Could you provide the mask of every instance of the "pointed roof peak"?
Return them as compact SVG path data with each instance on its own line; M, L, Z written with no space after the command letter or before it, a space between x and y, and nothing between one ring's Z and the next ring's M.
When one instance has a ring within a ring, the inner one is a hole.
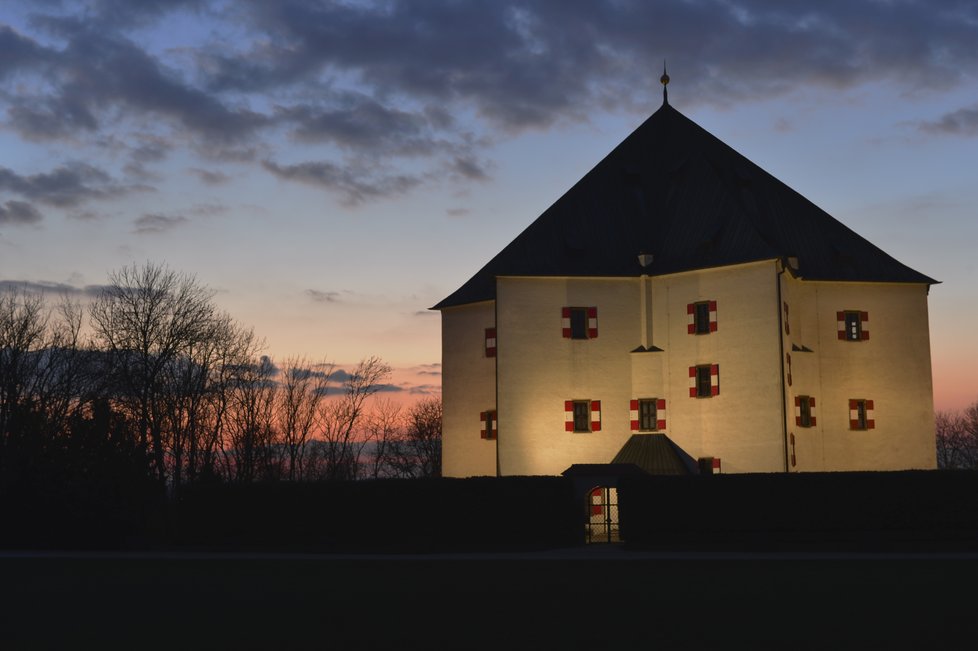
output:
M670 80L666 70L666 62L664 58L663 67L663 73L659 80L663 86L663 105L668 105L668 99L667 86Z

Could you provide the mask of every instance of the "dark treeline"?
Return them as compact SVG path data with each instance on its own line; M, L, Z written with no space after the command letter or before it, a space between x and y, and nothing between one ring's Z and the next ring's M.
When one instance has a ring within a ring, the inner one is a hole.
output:
M65 295L53 306L42 295L15 291L0 291L0 490L36 493L57 486L113 487L138 497L143 491L160 492L199 482L314 481L438 476L440 470L441 402L426 398L406 410L388 401L369 400L384 388L392 369L378 357L367 357L347 373L324 361L290 358L279 367L262 353L263 341L214 306L213 292L190 276L153 264L119 269L86 309Z

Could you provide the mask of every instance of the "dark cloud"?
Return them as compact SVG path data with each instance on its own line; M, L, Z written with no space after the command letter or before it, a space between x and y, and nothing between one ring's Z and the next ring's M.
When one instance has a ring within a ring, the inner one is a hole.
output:
M272 377L276 376L282 371L267 354L260 357L259 365L262 370Z
M816 3L772 3L767 0L640 2L632 0L459 2L455 0L360 2L238 0L232 6L215 0L88 0L34 5L30 32L0 26L0 102L4 127L29 140L87 142L110 132L132 141L129 173L151 179L151 166L174 147L185 147L204 158L261 165L277 177L310 184L336 194L348 205L399 196L431 182L469 183L486 179L492 164L481 156L486 144L521 131L586 120L598 110L650 114L659 104L660 61L669 58L673 103L686 109L701 103L723 104L775 96L802 87L835 91L867 82L886 82L912 94L972 84L978 60L978 4L956 0L927 2L832 0ZM975 108L965 108L919 127L926 131L975 135ZM180 47L164 48L146 33L154 24L179 25L184 21L201 24ZM297 163L285 164L274 139L283 132L307 149ZM225 174L194 168L190 170L208 185L227 181ZM411 174L397 174L401 158L411 158ZM149 132L158 133L156 144L139 139ZM0 188L10 189L11 178L0 178ZM32 202L42 198L11 189Z
M363 93L342 93L336 100L336 105L321 108L304 105L278 108L277 113L281 120L293 125L292 135L296 140L304 142L330 142L348 150L409 155L421 155L430 154L436 146L436 138L431 124L425 115L385 105Z
M218 145L237 144L249 138L268 121L265 117L242 106L228 106L221 98L194 87L175 70L166 66L134 42L105 28L101 15L89 16L87 21L81 18L48 15L35 18L35 23L48 32L65 40L65 47L60 50L45 48L30 40L28 46L18 41L16 51L23 52L24 65L44 63L48 78L40 88L16 97L8 109L9 124L24 136L32 139L62 137L80 130L93 131L100 128L107 119L119 119L120 113L138 119L155 117L167 120L181 132L188 131Z
M414 311L413 316L422 317L439 316L440 312L429 310L419 310L415 312Z
M183 9L195 11L199 11L203 9L209 4L209 0L93 0L88 3L93 13L97 15L99 24L105 27L126 27L144 25L153 21L168 13Z
M338 193L345 204L351 206L360 204L368 200L387 198L402 195L422 182L418 177L404 174L385 174L377 169L356 164L340 166L328 161L316 161L300 163L292 165L280 165L267 159L261 163L265 169L281 179L295 181L329 190Z
M24 292L33 293L55 293L60 295L96 297L108 286L96 285L89 285L78 287L64 283L45 281L38 281L34 282L24 281L0 280L0 291Z
M220 86L251 90L279 88L341 70L380 92L400 94L445 105L470 105L499 128L516 129L546 126L566 116L582 118L595 103L626 105L658 93L656 64L665 57L671 58L687 98L723 102L750 95L779 93L804 84L838 88L870 79L891 78L911 86L937 87L961 82L978 59L978 11L973 4L954 1L940 3L827 1L818 4L772 3L759 0L650 3L610 0L590 2L543 1L529 4L510 2L476 3L445 2L321 3L290 1L271 3L254 0L250 4L253 25L263 33L250 50L256 57L215 66L213 78ZM266 47L267 42L287 43L289 47Z
M408 392L413 395L440 395L442 389L440 385L425 384L421 385L415 385L408 388Z
M185 216L170 216L158 214L145 214L133 221L135 226L134 232L138 234L157 234L169 231L189 221Z
M86 163L74 162L59 167L50 172L24 176L0 165L0 189L14 193L36 202L62 207L73 207L90 200L115 198L134 191L145 191L151 189L144 185L138 184L122 184L116 181L106 172Z
M45 97L13 98L7 111L8 125L26 139L39 141L60 139L69 137L79 132L96 132L98 125L95 116L78 97Z
M312 378L331 379L330 373L306 368L290 368L283 373L287 376L292 376L298 379L308 379Z
M29 69L37 69L47 62L48 56L47 50L31 39L17 32L9 26L0 24L0 80L16 73L21 73Z
M481 164L472 158L456 157L452 163L451 169L456 174L470 180L484 181L489 179L489 175Z
M457 207L455 208L450 208L446 210L446 215L453 217L461 217L470 214L470 209Z
M76 211L68 214L68 218L84 221L94 221L102 219L106 217L106 215L87 210L83 211Z
M250 134L265 122L265 118L244 108L229 108L217 97L206 93L189 85L132 42L119 38L102 37L82 31L72 39L65 53L76 64L64 66L64 71L71 81L62 87L62 92L82 101L117 104L136 112L168 118L178 125L217 142L235 142Z
M39 223L43 218L42 214L30 203L16 200L9 200L4 204L0 204L0 225L26 225Z
M188 211L191 214L199 216L210 217L227 213L229 209L228 206L217 203L206 203L204 204L197 204L191 207Z
M199 178L199 180L208 185L220 185L225 183L230 180L231 177L219 171L201 169L199 168L190 168L189 171Z
M323 303L332 303L339 302L340 298L339 292L331 291L326 292L313 289L305 289L305 294L310 297L313 301Z
M165 139L157 135L145 134L137 138L137 142L130 152L130 159L135 162L142 163L147 163L158 162L164 160L172 148L172 145Z
M962 108L944 115L938 120L931 122L924 122L920 124L920 130L930 133L970 136L978 136L978 105L971 107Z

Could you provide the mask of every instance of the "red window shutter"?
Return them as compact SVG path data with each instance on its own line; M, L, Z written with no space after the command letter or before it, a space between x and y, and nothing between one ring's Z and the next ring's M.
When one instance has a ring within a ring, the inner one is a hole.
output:
M688 334L695 334L695 304L690 302L687 306L688 324L687 329Z
M496 328L485 328L485 357L496 357Z
M697 397L696 376L696 366L690 366L689 369L690 386L689 389L689 397L693 398Z
M571 400L565 400L565 431L572 432L574 431L574 402Z
M481 429L480 434L480 438L484 439L488 439L486 427L487 412L480 412Z
M794 397L795 412L796 416L795 417L796 422L796 426L801 426L802 424L801 414L800 410L801 400L799 396Z
M598 334L597 317L597 307L589 307L587 309L588 325L587 323L588 331L588 338L597 338Z
M842 311L837 311L837 338L840 340L846 340L845 321L845 313Z
M561 311L562 335L563 338L571 338L571 326L570 321L571 311L571 307L563 307Z
M811 426L815 427L817 423L815 412L816 404L814 396L809 398L810 412L810 418Z
M854 399L850 399L849 402L850 429L858 429L859 427L858 413L859 401Z
M591 402L591 430L594 432L601 430L601 402L596 400Z
M657 412L657 429L662 430L666 429L666 399L658 399L656 404Z
M631 432L638 432L640 428L639 415L639 401L636 399L631 399L629 405L630 427Z
M867 325L868 319L868 312L860 312L861 330L861 336L862 340L867 340L870 338L868 329Z
M790 336L789 315L789 307L786 301L783 303L784 313L784 326L785 334Z
M600 488L595 488L590 492L591 504L591 515L603 515L603 504L602 506L603 490Z
M712 364L711 367L711 395L716 397L719 393L719 370L718 364Z
M716 332L718 328L717 313L717 301L711 300L709 303L709 312L710 324L709 326L710 332Z
M866 429L875 429L874 408L874 400L866 400Z

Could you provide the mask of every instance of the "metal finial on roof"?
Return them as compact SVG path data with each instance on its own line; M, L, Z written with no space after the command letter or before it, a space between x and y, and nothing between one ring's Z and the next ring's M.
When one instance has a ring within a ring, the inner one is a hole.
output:
M670 80L670 79L666 71L666 62L664 59L663 69L663 73L661 77L660 76L660 81L663 85L663 104L666 105L668 104L668 99L667 86Z

